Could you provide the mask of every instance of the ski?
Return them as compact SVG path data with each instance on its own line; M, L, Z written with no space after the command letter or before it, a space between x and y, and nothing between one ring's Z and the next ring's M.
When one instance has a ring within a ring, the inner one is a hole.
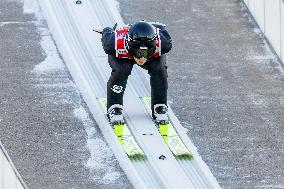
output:
M167 124L160 124L154 123L157 125L158 129L164 140L175 157L179 159L189 160L193 159L193 156L189 149L187 148L176 131L170 120L170 122ZM151 118L152 118L151 113L151 97L141 97L142 100Z
M142 160L146 158L145 154L136 141L134 137L130 131L128 127L127 122L123 123L125 124L115 124L113 125L111 124L113 128L113 130L121 146L129 158L129 159L134 161L137 160ZM106 116L107 109L106 104L107 106L107 99L104 97L100 98L98 98L99 102L105 113Z

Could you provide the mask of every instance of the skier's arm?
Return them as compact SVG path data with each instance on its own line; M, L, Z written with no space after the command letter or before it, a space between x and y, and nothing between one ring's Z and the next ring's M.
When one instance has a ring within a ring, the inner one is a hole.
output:
M108 27L104 28L102 32L102 36L101 40L103 48L106 54L114 56L116 56L115 45L115 33L114 33L112 28Z
M161 53L163 54L167 53L171 50L172 46L172 42L171 37L165 28L165 25L158 24L154 24L152 25L156 27L157 28L159 28L160 33L159 31L161 42Z

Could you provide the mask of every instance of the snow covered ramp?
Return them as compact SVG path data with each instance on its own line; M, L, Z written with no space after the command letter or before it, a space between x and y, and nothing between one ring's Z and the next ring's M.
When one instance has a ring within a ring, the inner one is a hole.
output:
M150 96L149 83L149 79L145 72L135 67L128 82L128 86L125 93L124 102L126 117L130 129L137 141L145 153L148 158L141 161L130 161L121 147L100 106L98 99L106 96L106 84L111 71L107 62L107 55L103 52L100 40L101 36L92 30L96 28L102 28L108 26L112 26L116 23L121 26L123 22L115 6L112 5L116 2L109 0L82 0L80 4L75 1L65 0L50 1L46 0L39 1L54 38L70 72L76 83L82 92L84 98L101 130L112 149L121 166L134 186L137 188L196 188L201 189L210 188L220 188L220 187L206 165L199 156L194 146L186 135L181 125L171 110L169 112L171 121L187 147L193 154L193 160L176 159L163 139L155 125L149 116L147 111L140 97L146 96ZM167 158L158 158L162 155Z

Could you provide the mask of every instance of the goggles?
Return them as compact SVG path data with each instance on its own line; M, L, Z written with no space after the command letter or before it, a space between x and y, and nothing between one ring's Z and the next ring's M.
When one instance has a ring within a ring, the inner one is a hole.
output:
M150 56L152 56L154 52L154 48L150 49L149 49L146 47L140 47L139 49L131 48L129 50L130 54L134 56L136 58L141 58L143 57L148 59L152 57Z

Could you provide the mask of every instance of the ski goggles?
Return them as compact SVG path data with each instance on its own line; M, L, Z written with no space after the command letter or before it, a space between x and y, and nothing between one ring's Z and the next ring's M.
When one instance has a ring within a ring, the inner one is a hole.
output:
M147 47L140 47L139 49L131 48L130 49L130 54L136 58L138 58L138 59L143 57L148 59L151 58L152 54L153 56L154 51L153 47L152 49L148 49Z

